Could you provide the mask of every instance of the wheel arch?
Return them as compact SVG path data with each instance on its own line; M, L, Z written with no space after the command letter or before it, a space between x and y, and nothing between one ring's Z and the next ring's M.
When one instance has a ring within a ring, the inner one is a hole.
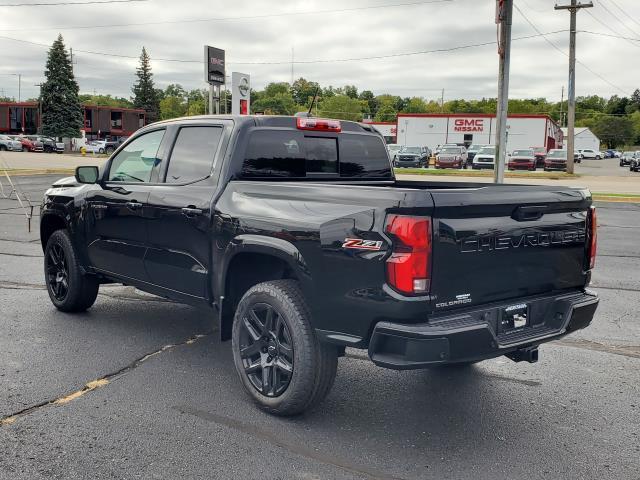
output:
M64 216L56 212L47 212L42 215L40 223L40 238L43 251L45 250L48 240L55 231L63 229L68 229L68 224Z
M216 295L219 299L220 328L221 340L229 340L236 306L246 291L256 284L271 280L288 279L294 279L299 282L303 292L307 291L311 279L306 263L299 250L291 243L282 239L260 235L238 235L229 245L225 253L224 262L219 277L219 283L215 289Z

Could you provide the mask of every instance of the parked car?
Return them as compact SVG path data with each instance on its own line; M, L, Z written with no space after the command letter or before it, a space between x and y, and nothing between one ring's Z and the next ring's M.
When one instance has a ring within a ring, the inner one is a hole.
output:
M431 152L428 147L410 146L404 146L397 154L395 164L396 167L407 167L424 168L428 167L429 159L431 156Z
M567 167L567 151L559 149L553 149L549 151L545 160L544 171L559 170L566 171ZM576 159L575 151L574 154L574 163Z
M20 142L23 147L23 151L34 152L43 152L43 143L36 140L31 140L27 137L20 135L16 136L11 136L12 139Z
M389 153L389 155L392 161L395 161L398 153L402 148L402 146L397 144L387 144L387 149Z
M435 168L451 168L464 169L468 168L468 157L466 149L464 147L456 146L449 146L442 149L435 160Z
M485 147L486 145L477 144L474 144L470 145L467 151L468 158L468 162L472 162L475 155L479 152L481 148Z
M608 149L603 152L604 155L603 158L616 158L617 154L616 150Z
M297 415L317 405L329 392L346 347L365 349L376 366L394 369L413 369L473 363L505 355L513 361L537 362L539 345L589 326L600 300L588 287L596 255L596 215L589 190L555 185L504 185L397 181L381 135L368 126L353 122L300 117L214 116L161 121L138 130L100 170L95 166L78 167L74 177L59 180L44 194L40 222L46 288L53 305L62 312L81 312L93 306L101 283L123 283L177 302L200 306L217 325L222 340L230 340L234 366L222 361L207 367L213 369L234 368L247 395L262 409L277 415Z
M107 146L106 141L102 140L98 140L94 141L86 142L85 149L86 153L101 154L105 154Z
M621 167L630 165L632 159L636 156L636 152L634 151L624 151L621 156L619 164Z
M579 149L580 154L583 159L595 159L599 160L603 158L604 158L604 153L600 151L596 151L592 149Z
M482 148L480 150L475 156L472 163L472 169L494 169L495 165L495 146L490 145Z
M434 152L434 156L437 157L444 148L451 147L456 147L461 146L455 143L448 143L446 144L437 146Z
M537 164L536 157L533 149L514 150L510 156L509 156L507 165L509 170L524 170L535 171Z
M544 161L546 157L547 153L547 151L546 147L530 147L534 152L534 153L536 160L536 168L540 167L544 167Z
M23 151L23 146L21 142L13 139L6 135L0 135L0 151Z
M632 172L636 172L640 171L640 157L638 156L634 156L630 161L629 166L629 170Z
M27 135L25 137L33 141L37 141L42 143L43 147L43 151L46 153L64 153L65 149L64 143L57 141L50 137L39 135Z

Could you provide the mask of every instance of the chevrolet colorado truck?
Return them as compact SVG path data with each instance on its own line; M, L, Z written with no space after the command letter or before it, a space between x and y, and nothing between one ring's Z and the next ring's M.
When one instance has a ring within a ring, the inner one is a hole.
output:
M370 126L353 122L302 117L243 116L202 116L160 122L142 128L117 149L103 167L78 167L75 177L59 180L44 195L40 227L46 285L52 303L63 312L80 312L93 306L101 283L121 283L180 302L202 307L218 325L222 340L231 340L235 368L246 391L261 408L278 415L296 415L318 404L332 388L338 361L348 347L366 349L373 364L392 369L411 369L468 364L504 355L515 361L537 361L539 345L590 325L599 297L588 288L596 253L596 216L588 190L555 186L494 185L451 182L405 181L396 179L382 136Z

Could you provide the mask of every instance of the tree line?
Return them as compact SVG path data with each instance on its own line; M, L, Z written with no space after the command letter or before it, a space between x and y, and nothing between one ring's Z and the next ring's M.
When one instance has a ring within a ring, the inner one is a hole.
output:
M77 136L82 125L81 104L144 109L149 122L185 116L205 114L208 110L208 93L206 89L187 90L178 84L171 84L163 89L155 86L149 55L143 46L130 99L103 95L80 94L74 77L70 58L64 44L60 35L49 51L40 99L43 113L42 128L44 134L55 136ZM359 91L355 85L346 85L342 87L324 86L304 78L299 78L291 84L284 82L269 83L263 90L251 90L252 112L277 115L290 115L311 109L318 116L357 121L368 119L381 122L394 122L399 113L469 113L496 114L497 98L484 98L477 100L456 99L444 101L416 96L405 97L389 94L376 95L370 90ZM640 144L640 88L628 97L613 96L609 98L594 95L577 97L576 102L576 126L590 128L608 148ZM562 125L566 119L567 102L555 102L542 98L510 99L508 112L518 114L546 114ZM222 112L229 112L231 108L231 93L223 92Z

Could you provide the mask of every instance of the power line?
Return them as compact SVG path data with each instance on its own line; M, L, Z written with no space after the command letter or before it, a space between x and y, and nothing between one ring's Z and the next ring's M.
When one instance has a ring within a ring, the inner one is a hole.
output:
M640 22L639 22L636 20L621 7L618 4L615 0L610 0L613 5L624 15L630 20L639 26L640 26Z
M634 42L640 42L640 39L632 38L619 35L609 34L601 32L596 32L585 30L579 30L580 33L584 33L594 35L607 37L621 39L628 40ZM638 45L633 44L637 47Z
M87 0L85 1L68 1L49 3L26 3L4 4L0 4L0 7L23 7L46 6L59 6L80 5L103 4L123 3L146 2L150 0Z
M625 22L624 22L615 14L610 10L609 9L603 1L600 1L599 4L607 13L619 22L622 26L633 34L637 33L636 32L627 26Z
M248 20L281 17L287 17L301 15L314 15L334 13L343 13L366 10L413 6L418 6L427 4L450 3L457 0L425 0L421 1L407 2L335 9L286 12L243 16L215 17L191 19L148 22L108 24L65 26L40 28L0 29L0 31L10 32L13 31L33 31L54 30L58 31L69 30L123 27L131 27L190 23L200 23L229 21ZM148 1L146 0L128 0L131 1ZM106 2L115 0L103 0Z
M409 52L393 53L393 54L346 58L324 59L296 60L292 63L300 64L335 63L384 59L447 52L493 45L498 43L494 41L462 45L446 48ZM130 59L139 60L139 55L135 56L79 49L75 49L74 52L109 57ZM232 65L277 65L292 64L291 60L283 60L281 61L250 61L228 62ZM201 64L202 60L159 58L155 58L151 61ZM50 48L50 45L40 43L31 41L4 36L0 36L0 39L8 40L46 48ZM535 38L546 35L550 35L567 32L567 29L563 29L546 33L541 33L514 38L513 41Z
M538 34L544 38L546 42L550 45L556 50L565 56L569 58L569 55L546 37L549 34L543 34L537 27L524 13L517 5L513 5L516 9L525 20ZM607 79L595 71L590 68L582 62L576 59L576 63L580 64L584 68L591 73L596 76L609 85L614 88L622 92L626 95L627 93L625 90L612 83Z

